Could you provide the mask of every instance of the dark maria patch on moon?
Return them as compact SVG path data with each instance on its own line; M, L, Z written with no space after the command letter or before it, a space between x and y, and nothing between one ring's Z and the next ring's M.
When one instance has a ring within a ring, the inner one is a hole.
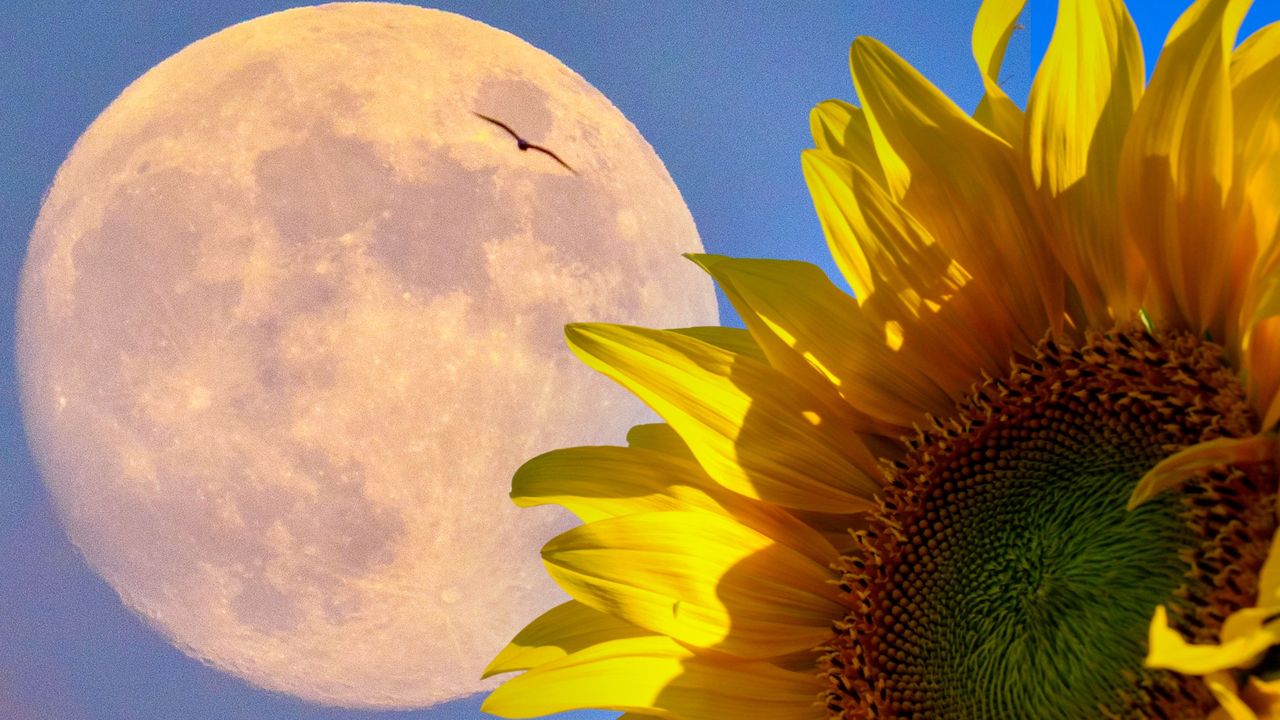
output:
M619 207L612 192L596 189L590 175L564 173L555 161L538 153L527 152L521 162L550 163L548 175L533 175L531 196L536 204L527 209L530 225L528 233L534 240L547 243L551 263L562 270L575 268L582 278L596 277L611 270L628 278L639 272L636 250L620 237L618 226ZM478 89L476 111L503 121L528 141L542 143L556 120L546 90L519 77L489 76ZM566 321L583 320L636 321L639 317L641 297L636 283L624 283L612 291L608 307L599 308L597 317L570 317L564 300L550 299L520 309L518 323L527 333L529 347L548 359L568 359L561 328ZM576 160L562 148L559 152L572 167ZM575 147L591 147L591 143L578 143ZM512 139L512 152L520 152ZM587 123L584 132L595 133ZM584 82L583 92L592 91Z
M428 182L422 184L388 183L385 213L377 225L369 250L391 275L400 279L404 289L421 296L441 295L459 289L473 299L475 305L483 305L489 290L483 242L508 235L519 230L518 211L505 206L497 188L494 170L478 171L469 169L447 155L442 147L429 152Z
M209 208L233 201L235 190L210 179L172 168L130 178L115 191L103 209L101 225L76 240L71 254L76 272L74 326L83 334L82 342L72 343L93 358L83 363L118 372L122 356L142 355L154 361L181 356L189 347L206 342L228 319L241 294L239 282L201 282L196 275L202 258L215 250L204 247L205 239L220 237L210 232L220 221L209 217ZM236 241L246 255L251 241L247 236ZM118 379L108 374L103 380Z
M544 140L548 131L552 128L555 117L549 107L549 97L544 89L522 78L490 75L483 82L477 92L475 111L502 121L523 138L534 143ZM519 152L515 139L511 139L512 151ZM542 157L545 161L554 162L550 158Z
M351 137L337 135L330 129L317 127L308 132L303 142L266 151L259 156L256 166L256 203L272 222L280 238L287 243L301 243L322 239L332 239L356 229L380 210L391 171L368 143Z
M562 268L572 269L582 278L621 277L621 283L609 289L607 304L589 309L590 317L570 317L564 299L546 300L523 311L529 318L529 345L542 356L567 361L573 360L566 349L562 328L565 323L575 321L600 321L635 323L640 317L641 301L636 250L621 235L617 227L619 208L611 193L598 191L582 185L591 181L586 177L549 175L534 180L534 195L541 199L531 215L531 237L542 240L555 239L548 247L554 264Z
M510 209L502 206L492 171L472 171L449 157L443 149L433 149L426 183L401 182L369 142L336 134L331 128L314 127L301 143L263 153L256 167L259 203L286 244L286 252L328 257L336 263L349 255L337 242L343 235L367 225L373 230L366 251L403 284L401 288L426 297L461 290L480 300L488 289L483 242L515 231L519 226ZM341 272L324 277L307 272L296 273L280 300L290 311L311 311L331 304L348 279ZM286 261L284 266L308 270L316 265L307 257Z
M557 241L552 247L557 263L563 265L581 265L590 273L612 269L638 280L636 262L636 250L620 233L617 227L619 208L612 194L585 187L572 176L546 176L535 180L535 195L541 199L531 218L532 237L540 239L553 238ZM610 299L611 311L633 318L637 316L640 306L638 283L630 281L620 288L618 296Z

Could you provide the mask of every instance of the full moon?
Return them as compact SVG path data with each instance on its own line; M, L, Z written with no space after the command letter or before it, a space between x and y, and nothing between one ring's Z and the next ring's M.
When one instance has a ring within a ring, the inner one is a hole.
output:
M537 548L570 521L554 511L516 510L507 496L511 474L523 459L556 446L614 443L649 411L575 360L563 345L562 324L579 319L671 327L717 323L711 282L679 253L701 250L693 220L659 158L610 101L562 63L514 36L457 15L389 4L361 3L294 9L242 23L188 46L135 81L90 126L61 166L34 229L21 283L18 346L25 422L47 486L70 539L125 603L186 653L262 687L332 706L398 708L427 706L491 687L477 679L484 665L524 623L563 599L541 568ZM512 136L475 113L491 116L562 158L520 149Z

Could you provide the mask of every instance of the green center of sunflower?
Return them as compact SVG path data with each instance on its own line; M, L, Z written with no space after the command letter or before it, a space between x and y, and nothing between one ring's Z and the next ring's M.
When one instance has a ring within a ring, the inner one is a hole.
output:
M1167 606L1173 625L1194 641L1214 641L1227 614L1253 602L1259 570L1272 532L1275 479L1264 466L1221 467L1206 473L1130 512L1125 503L1142 475L1175 450L1220 436L1241 437L1255 433L1257 423L1219 347L1182 333L1153 337L1140 329L1090 337L1077 349L1045 341L1005 379L987 381L958 406L955 417L908 442L910 451L891 466L879 510L865 529L855 533L858 548L843 560L843 584L851 608L824 654L830 718L901 717L934 718L1201 717L1216 704L1200 680L1143 668L1149 622L1157 605Z

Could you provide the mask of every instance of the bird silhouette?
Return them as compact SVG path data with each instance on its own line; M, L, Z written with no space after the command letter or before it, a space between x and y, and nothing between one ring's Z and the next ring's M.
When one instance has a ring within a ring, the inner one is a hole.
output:
M515 139L519 150L526 151L531 149L542 153L550 157L572 173L576 175L576 171L570 166L554 152L542 146L529 142L516 133L513 129L506 124L492 117L473 111L473 114L503 129Z

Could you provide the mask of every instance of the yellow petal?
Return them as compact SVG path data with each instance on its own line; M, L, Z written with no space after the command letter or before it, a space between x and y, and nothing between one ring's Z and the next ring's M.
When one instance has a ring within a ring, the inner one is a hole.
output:
M972 36L973 55L983 78L985 94L974 113L975 120L1013 145L1017 145L1021 139L1023 128L1023 113L1000 87L1000 74L1006 48L1013 33L1018 26L1018 21L1027 0L985 0L979 10L975 23Z
M1280 720L1280 680L1265 681L1255 676L1249 678L1244 691L1243 696L1249 706L1257 715L1260 720Z
M1264 426L1269 427L1280 419L1280 310L1280 169L1280 94L1274 90L1280 86L1280 22L1257 31L1234 51L1231 64L1232 95L1235 143L1236 181L1243 189L1245 205L1242 217L1243 233L1252 232L1257 249L1257 257L1249 277L1242 316L1245 351L1242 356L1250 398L1264 415Z
M1149 631L1149 648L1145 663L1147 667L1172 670L1189 675L1206 675L1213 672L1250 666L1268 648L1280 641L1280 623L1275 623L1249 635L1239 637L1219 645L1194 645L1186 642L1179 632L1169 626L1165 608L1161 606L1156 609Z
M865 314L886 333L886 342L901 349L905 361L922 368L953 397L979 380L983 372L1001 374L1021 335L1005 311L998 291L983 278L971 277L935 242L929 232L856 165L827 153L814 150L801 154L804 173L833 254L850 283ZM947 353L937 353L939 347L947 348Z
M1255 320L1249 329L1242 358L1242 364L1250 402L1262 418L1262 428L1272 431L1280 420L1280 315Z
M723 488L710 479L694 460L646 449L601 446L558 449L540 455L523 464L513 477L511 497L522 508L554 503L569 509L585 522L638 513L693 510L719 513L797 550L824 566L838 559L838 551L819 533L778 506L748 498Z
M1053 36L1032 87L1027 112L1027 154L1033 182L1044 201L1055 229L1050 235L1057 256L1080 293L1092 325L1108 325L1115 319L1128 320L1137 310L1141 299L1134 290L1137 261L1122 242L1117 190L1117 168L1126 131L1143 89L1144 69L1140 37L1121 0L1064 0L1058 3L1058 19Z
M1254 676L1248 678L1242 692L1236 681L1227 671L1212 674L1206 678L1206 683L1222 706L1207 720L1280 720L1280 681L1266 681Z
M1262 630L1267 621L1277 614L1280 607L1273 605L1260 607L1248 607L1238 610L1226 618L1220 632L1220 641L1225 644L1250 637Z
M572 529L549 541L542 552L550 576L575 600L641 627L698 647L714 648L743 657L764 658L814 647L830 637L830 622L844 613L837 601L833 570L797 551L739 523L716 514L697 512L656 512L611 518Z
M850 182L857 166L851 161L832 153L819 150L806 150L801 153L803 173L832 256L859 301L864 301L878 287L872 264L875 259L862 246L868 233L850 193ZM876 183L863 172L860 177L868 177L867 182Z
M1259 585L1257 605L1262 606L1273 606L1280 605L1280 544L1280 530L1277 530L1270 545L1267 557L1259 575Z
M665 637L643 637L603 643L540 666L499 686L483 703L482 711L507 718L529 718L586 708L631 712L671 720L722 720L726 718L750 718L754 720L812 720L815 716L815 701L824 686L814 673L792 672L764 662L743 661L716 654L694 652Z
M1236 250L1235 222L1238 200L1231 195L1233 168L1233 134L1228 59L1238 29L1250 3L1246 0L1200 0L1184 13L1172 29L1146 91L1133 118L1124 143L1120 171L1120 196L1126 231L1142 255L1149 270L1154 298L1146 308L1159 326L1187 327L1196 332L1209 331L1218 341L1236 342L1238 327L1228 321L1239 307L1244 278L1237 278L1231 268Z
M972 275L1000 285L1004 314L1016 320L1027 346L1040 339L1046 328L1061 329L1064 318L1064 277L1044 238L1044 228L1037 209L1027 198L1025 171L1021 169L1019 154L1010 145L975 122L912 67L879 42L863 36L854 41L850 55L853 76L893 198L925 226L942 247Z
M791 671L813 673L818 672L818 665L820 653L812 649L805 650L770 658L769 662L778 667Z
M1269 131L1260 130L1254 134L1268 137L1255 143L1262 146L1253 153L1239 158L1237 173L1246 204L1242 211L1238 233L1242 235L1241 244L1249 243L1256 246L1256 257L1248 277L1248 287L1245 295L1242 332L1246 335L1252 331L1253 325L1265 318L1275 316L1280 310L1280 304L1277 300L1277 287L1280 283L1280 117L1272 117L1257 126L1270 125Z
M620 639L649 636L653 633L572 600L547 611L521 630L487 667L482 677L531 668L553 661L597 644Z
M807 525L820 533L842 555L849 555L859 545L851 533L869 528L867 515L852 515L816 512L812 511L790 510L789 512Z
M765 354L748 331L738 328L715 326L696 327L672 329L671 332L693 338L736 354L745 356L761 362L768 362Z
M1280 23L1274 23L1253 34L1234 51L1230 65L1232 106L1235 143L1235 159L1238 164L1238 181L1242 183L1252 207L1256 235L1260 243L1271 245L1270 241L1276 234L1277 216L1280 211L1280 94L1276 90L1280 85Z
M663 423L652 423L633 426L627 433L626 439L629 446L645 449L654 450L678 457L694 460L694 456L685 443L670 425Z
M815 397L774 369L751 359L672 332L605 324L573 324L565 327L570 348L588 364L626 387L661 415L684 439L707 473L721 485L745 495L785 506L837 512L853 512L870 508L873 494L879 486L877 463L858 435L849 429L829 402Z
M885 181L875 150L866 118L861 109L839 99L832 99L821 102L813 108L810 114L811 129L815 144L818 149L843 158L857 165L883 186Z
M531 507L552 503L562 505L587 523L611 517L642 512L701 509L720 511L720 507L702 487L713 484L695 461L655 451L633 448L601 446L555 449L527 460L513 476L511 496L518 506Z
M1280 272L1273 272L1267 276L1260 278L1256 288L1255 305L1248 323L1249 329L1254 325L1266 319L1280 316Z
M882 332L868 321L855 301L830 282L819 267L796 261L729 258L715 255L689 255L713 276L759 343L773 366L820 395L835 390L854 408L899 429L898 437L925 418L926 413L944 414L954 407L946 393L920 369L902 361L900 354L886 344Z
M1265 433L1245 438L1219 438L1185 448L1164 459L1144 475L1133 491L1127 504L1128 510L1133 510L1164 490L1174 487L1199 473L1221 465L1254 463L1275 460L1278 439L1274 434Z
M1237 693L1237 685L1228 672L1218 672L1211 675L1204 680L1220 706L1209 716L1209 720L1258 720L1258 716L1253 711Z

